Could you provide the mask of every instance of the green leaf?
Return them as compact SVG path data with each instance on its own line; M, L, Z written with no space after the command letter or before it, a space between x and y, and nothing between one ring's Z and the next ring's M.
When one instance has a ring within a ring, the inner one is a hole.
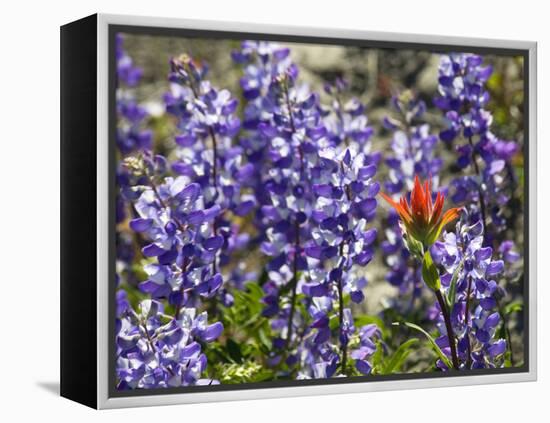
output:
M269 350L273 349L272 348L272 343L271 341L266 334L263 328L259 330L258 335L259 338L262 344Z
M431 335L418 325L408 322L404 322L400 323L412 329L416 330L425 335L434 350L437 354L440 359L444 362L447 367L452 369L453 366L450 360L441 350ZM395 322L394 325L399 325L399 322Z
M384 367L383 374L390 374L397 370L399 370L407 357L412 351L411 347L419 342L419 338L412 338L400 345L398 349L394 352L391 358Z
M230 363L215 363L213 366L215 370L215 373L222 383L227 384L235 384L257 382L268 380L272 380L274 376L273 371L264 367L260 364L252 361L247 361L240 364Z
M263 298L264 294L264 292L259 284L251 283L250 283L246 285L247 290L248 290L251 297L252 298L259 301Z
M332 331L336 330L339 326L339 319L337 314L333 315L329 318L329 327L331 331Z
M523 310L523 304L520 302L514 302L505 306L503 311L506 316L515 312L519 312Z
M373 374L378 374L382 373L379 369L383 369L383 353L384 349L383 347L383 343L379 340L377 341L376 342L376 350L370 359L373 368L372 371Z
M428 287L434 291L438 291L441 287L441 283L438 271L428 249L425 253L422 263L422 276L424 281Z

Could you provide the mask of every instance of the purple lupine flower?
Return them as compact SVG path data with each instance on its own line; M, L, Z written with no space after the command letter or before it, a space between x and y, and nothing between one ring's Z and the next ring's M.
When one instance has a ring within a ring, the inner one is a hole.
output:
M376 352L377 348L375 341L381 338L381 333L379 328L374 324L370 324L362 327L359 331L359 347L351 351L351 357L356 360L355 365L356 368L361 374L366 375L370 374L372 370L372 366L369 361L370 357Z
M222 209L231 208L235 209L239 201L234 197L240 194L234 175L239 176L238 171L246 164L242 162L241 148L232 146L232 140L240 128L240 121L235 115L237 100L233 98L228 90L217 90L206 78L208 67L197 63L189 56L183 55L170 61L171 71L168 77L171 83L171 91L164 95L167 111L178 117L178 126L179 134L174 138L178 147L178 160L171 165L175 173L186 176L200 184L204 192L206 205L218 204Z
M148 176L147 185L135 187L140 193L134 204L138 217L130 221L130 227L136 232L140 233L149 243L142 248L142 255L155 258L156 262L143 267L149 278L140 284L140 289L154 298L168 298L173 304L186 304L192 300L193 295L208 298L216 294L222 284L222 277L212 265L224 243L224 237L214 233L212 223L222 210L218 205L207 208L200 185L183 176L167 177L160 183L156 183L153 176Z
M124 36L117 32L115 40L115 55L117 62L117 79L119 84L122 83L129 87L133 87L137 85L141 79L144 71L139 67L134 65L133 60L127 53L124 48Z
M373 128L368 125L368 119L365 113L366 107L358 98L352 98L343 103L342 98L348 90L348 85L345 80L338 78L333 85L329 84L325 84L324 90L331 98L331 102L330 107L321 107L322 113L326 116L324 120L328 131L328 139L332 146L341 146L342 142L346 146L352 143L362 152L371 156L372 161L378 163L381 157L381 153L372 153L370 140L374 132Z
M145 300L139 303L137 312L129 307L124 310L117 321L117 365L118 389L155 388L176 387L218 382L211 380L205 380L201 377L206 368L207 360L202 351L201 343L213 342L220 334L224 327L218 322L208 326L206 313L202 313L197 316L195 308L187 308L176 317L165 315L162 303L154 300Z
M143 121L147 118L148 114L144 107L137 104L133 98L125 96L119 90L119 97L117 100L117 128L116 141L119 151L124 155L137 151L150 150L152 147L153 136L151 130L143 129Z
M441 277L443 292L448 296L455 292L455 297L448 300L454 305L450 312L454 332L457 338L457 347L461 368L489 368L502 366L506 347L506 340L497 338L497 329L502 322L498 310L498 302L505 294L504 289L496 283L505 268L502 260L495 259L492 248L483 246L484 232L483 224L479 221L471 226L469 217L465 211L454 232L445 233L442 241L437 242L432 248L433 257L445 270ZM436 340L443 352L450 356L449 343L444 323L437 304L434 308L438 328L441 334ZM439 360L437 365L446 370L446 366Z
M296 308L296 297L305 278L304 272L308 270L304 246L311 238L311 217L314 199L311 184L313 177L312 171L319 158L315 135L310 131L323 125L316 109L317 97L300 87L295 86L295 75L289 72L280 76L277 82L278 86L271 88L277 96L277 102L272 112L270 121L262 124L262 135L269 141L267 154L271 163L269 171L262 183L269 196L262 208L262 227L266 227L266 238L261 245L262 252L271 258L267 268L272 287L278 290L289 289L290 295L278 310L279 318L275 317L275 321L283 319L288 323L277 328L286 341L284 347L289 349L300 328ZM270 304L267 298L268 308L275 310Z
M441 56L439 71L439 94L434 100L434 104L445 112L445 129L440 133L440 137L444 142L453 143L457 153L456 166L461 169L469 167L473 170L473 176L461 176L454 179L450 185L451 198L458 204L463 204L468 208L472 224L481 219L485 227L485 244L490 246L498 231L506 227L506 220L503 216L501 210L509 201L515 178L511 160L519 150L517 142L498 139L491 131L492 115L486 108L490 97L485 85L492 73L492 67L483 65L483 59L479 55L462 53Z
M483 67L483 59L479 56L472 54L452 54L441 56L439 68L439 95L433 100L436 106L447 113L447 128L441 132L440 136L443 141L452 142L462 131L466 137L478 132L487 128L488 116L483 109L487 105L490 95L484 87L492 72L492 67ZM472 109L472 114L461 114L465 106Z
M142 70L134 64L132 59L124 49L124 39L122 34L116 34L116 43L117 75L116 86L116 108L117 118L116 139L117 153L121 160L133 153L151 150L153 139L152 132L145 127L145 123L148 117L148 113L145 108L136 101L134 90L142 77ZM135 236L131 231L119 230L116 235L116 251L117 255L116 262L120 283L125 283L134 286L138 283L138 279L132 268L135 252ZM117 223L121 223L128 219L131 214L130 205L125 196L118 192L116 198L116 209L115 218ZM131 177L119 161L116 171L117 183L122 192L130 187Z
M361 302L366 281L364 277L355 274L354 269L368 264L373 256L372 245L376 237L376 231L365 226L374 216L379 185L372 180L380 155L366 153L370 150L370 129L366 127L366 119L360 119L355 109L351 112L338 109L334 112L321 106L318 97L297 84L295 73L290 70L280 75L270 92L278 96L269 122L262 122L262 133L271 140L267 154L272 166L265 184L271 197L261 208L267 239L261 244L262 252L273 258L268 265L270 282L263 287L266 293L264 314L272 317L272 328L280 333L279 341L273 344L292 351L297 347L297 355L286 356L287 365L300 362L300 377L330 377L341 367L341 373L346 373L347 347L355 331L350 309L345 307L344 295L349 294L353 302ZM304 317L296 313L296 294L305 294L304 302L314 322L308 327L304 327ZM337 133L343 139L336 141L336 131L343 130L338 122L349 122L346 113L361 121L353 129L357 132ZM336 315L340 324L335 334L328 327L329 315ZM289 297L280 302L280 292L290 290Z
M229 264L232 255L247 249L249 244L249 235L238 232L240 228L230 221L232 216L242 217L251 213L257 206L255 195L244 191L253 179L254 166L246 158L243 147L234 145L234 139L242 126L236 115L237 101L227 89L219 90L206 79L208 71L206 64L199 63L186 55L171 59L169 79L171 83L170 91L164 97L167 111L178 118L177 127L179 134L175 136L177 159L170 165L173 172L192 181L200 186L205 208L218 207L220 210L211 222L212 238L205 243L207 249L215 249L217 253L212 262L212 273L216 273ZM221 305L230 306L233 302L233 298L226 288L239 285L242 277L236 269L224 276L224 285L218 292Z
M370 164L370 158L362 153L354 154L348 148L337 156L333 149L325 149L322 153L324 172L319 172L317 182L312 186L316 199L312 216L314 223L312 234L313 238L306 246L305 251L309 259L325 263L333 258L332 274L327 275L326 283L331 279L341 279L344 273L349 272L353 265L364 266L370 261L374 253L372 246L378 233L375 228L368 229L365 225L374 219L377 203L375 198L379 190L379 184L372 179L376 171L376 165ZM345 290L351 294L352 298L362 299L360 292L366 283L360 279L345 286ZM309 284L307 289L318 289L315 285Z
M143 125L144 120L148 117L148 113L144 107L136 102L132 89L138 85L141 79L143 73L141 68L134 65L133 60L124 49L124 39L122 34L118 33L116 37L117 81L116 103L117 117L117 133L116 138L117 146L122 155L126 155L135 151L147 150L152 148L152 131L144 128Z
M461 169L471 168L468 174L454 178L450 184L450 194L454 202L465 207L472 226L481 221L483 229L482 246L496 248L501 242L500 253L504 261L497 265L500 272L506 264L503 274L504 279L515 277L514 262L520 259L518 253L507 254L513 249L510 241L502 238L508 223L504 211L514 193L516 182L516 177L512 163L512 159L519 150L518 143L500 139L491 132L492 114L486 109L489 99L486 83L492 72L491 67L483 65L483 59L479 56L471 54L452 54L441 58L439 73L439 96L433 101L440 109L446 112L446 127L439 135L444 142L452 143L457 153L456 166ZM497 347L490 349L494 353L506 343L502 340ZM503 289L499 287L496 295L501 298L504 294ZM485 304L495 302L492 300L484 300ZM480 363L481 358L478 354L476 363ZM503 323L507 334L506 321ZM511 345L508 345L512 356Z
M262 205L269 205L271 201L269 193L265 186L266 179L265 170L270 164L269 150L271 144L270 140L274 115L277 110L280 95L279 82L286 74L297 75L297 69L291 59L289 49L272 42L244 40L239 49L232 52L233 61L242 66L243 75L240 79L240 84L244 101L242 129L243 133L239 139L239 143L248 162L246 169L246 183L253 191L258 204L255 210L255 225L260 229L254 242L259 243L265 240L264 234Z
M296 379L328 378L331 377L336 373L340 359L337 347L330 342L331 332L329 325L329 317L334 311L333 299L328 296L319 296L317 297L312 297L308 308L308 312L311 317L312 321L298 349L299 371Z
M312 239L305 245L305 252L308 258L308 268L316 270L308 272L310 281L303 284L302 292L312 298L323 297L335 303L332 314L338 318L339 328L336 339L339 346L338 363L341 367L341 374L345 374L348 355L348 344L355 331L351 310L345 307L344 295L348 294L352 302L359 303L364 299L363 289L368 281L357 269L366 266L371 260L374 254L373 244L377 235L376 229L367 227L374 217L377 203L375 197L378 193L379 185L371 179L376 171L376 165L371 164L372 158L363 153L356 153L350 146L339 154L331 147L321 151L324 172L316 172L317 179L312 188L316 198L312 215L313 222ZM329 315L322 317L326 327L315 327L319 333L317 337L327 343L322 334L330 335L328 328Z
M206 208L202 187L185 176L163 176L166 171L166 159L144 152L140 157L129 157L123 160L129 183L122 192L126 200L133 203L136 217L129 222L130 229L146 241L141 250L143 256L149 258L149 262L142 267L147 278L139 284L139 289L153 299L140 302L140 309L137 313L132 310L122 294L116 297L119 316L117 341L119 357L117 361L117 373L119 380L119 389L184 386L202 383L201 376L206 367L206 356L201 353L201 343L209 343L218 338L223 330L221 322L208 323L206 313L195 316L197 307L220 292L224 279L212 266L224 243L224 238L214 232L212 223L222 211L218 204ZM165 315L162 300L174 306L174 316Z

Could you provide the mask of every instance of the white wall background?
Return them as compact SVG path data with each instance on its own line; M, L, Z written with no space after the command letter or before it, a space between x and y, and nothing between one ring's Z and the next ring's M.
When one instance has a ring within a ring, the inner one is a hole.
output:
M531 0L501 1L459 0L452 1L392 0L367 1L356 0L314 1L283 0L169 1L165 0L83 1L20 1L2 2L0 48L0 235L0 317L0 420L5 422L70 420L81 423L91 421L123 421L178 422L205 421L238 422L305 421L312 422L365 421L449 422L498 421L545 420L542 412L549 409L550 375L548 326L550 314L544 303L549 299L546 264L550 253L548 223L544 220L550 212L550 175L547 115L550 111L550 95L548 88L550 69L550 32L545 2ZM539 382L531 383L270 400L95 412L57 396L59 358L59 25L96 12L280 24L479 37L534 40L539 42L538 90L539 96L539 226Z

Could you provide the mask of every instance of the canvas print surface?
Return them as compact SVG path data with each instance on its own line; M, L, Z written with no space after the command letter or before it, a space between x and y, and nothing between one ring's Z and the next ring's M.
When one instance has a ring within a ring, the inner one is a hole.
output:
M114 125L116 234L112 299L114 388L123 392L202 386L236 385L260 387L291 383L382 380L400 375L424 377L509 371L526 365L525 186L525 73L523 57L495 52L443 51L403 47L385 48L306 42L249 40L202 36L171 36L126 32L114 34Z

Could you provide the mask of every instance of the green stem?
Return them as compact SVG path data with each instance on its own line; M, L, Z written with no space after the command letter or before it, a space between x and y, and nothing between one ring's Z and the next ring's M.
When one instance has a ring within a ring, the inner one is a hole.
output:
M478 185L478 192L480 208L484 230L484 234L487 230L487 224L486 207L485 202L483 198L483 192L481 184L481 179L482 177L480 169L477 162L477 155L475 152L475 147L473 143L472 137L468 137L468 141L472 149L471 158L474 168L476 174L479 180Z
M295 226L295 248L293 262L293 274L292 285L291 306L287 326L287 330L286 349L288 350L292 338L293 320L294 315L296 306L297 288L298 276L298 270L297 268L298 262L297 258L300 246L300 230L298 221L296 219Z
M438 289L434 291L438 301L444 318L447 334L448 339L451 351L451 357L453 366L455 370L459 370L459 362L456 348L454 332L451 321L449 311L447 308L445 301L440 290Z
M343 291L341 277L338 282L339 309L339 324L341 336L343 331L344 317L344 308ZM344 375L346 374L347 360L347 342L340 341L342 342L341 349L341 354L342 358L341 365L341 370Z
M504 330L507 346L509 350L510 354L510 361L512 368L515 365L514 360L513 350L511 340L511 334L507 322L508 324L507 319L503 309L501 306L500 300L497 299L497 306L501 317Z
M471 290L472 278L470 275L468 279L468 284L466 298L465 323L466 329L467 345L468 356L466 366L469 368L471 365L472 360L471 355L471 349L470 332L469 328L470 306L470 302Z

